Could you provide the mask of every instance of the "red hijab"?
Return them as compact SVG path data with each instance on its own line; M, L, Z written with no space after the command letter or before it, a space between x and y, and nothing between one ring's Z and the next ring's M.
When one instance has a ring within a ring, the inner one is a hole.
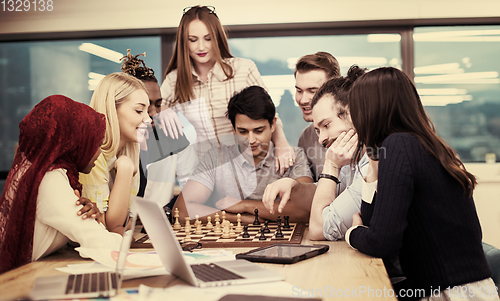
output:
M105 131L105 117L88 106L74 101L62 95L54 95L46 98L36 105L32 110L19 124L20 132L18 149L4 187L3 193L0 199L0 274L31 261L37 200L39 185L46 172L59 168L65 168L72 188L81 192L82 186L79 182L79 174L89 163L98 149L104 137Z

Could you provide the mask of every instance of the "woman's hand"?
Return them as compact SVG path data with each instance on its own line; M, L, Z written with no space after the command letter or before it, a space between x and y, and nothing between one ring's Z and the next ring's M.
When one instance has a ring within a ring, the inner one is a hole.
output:
M93 218L98 221L98 222L103 223L103 215L98 208L96 204L92 202L88 199L80 196L80 194L78 190L74 190L75 194L80 199L76 201L76 205L82 205L83 207L77 211L77 215L82 217L82 219L87 219L88 217Z
M156 126L163 130L165 136L169 136L173 138L178 139L179 135L183 136L183 127L176 113L170 108L166 108L162 107L162 111L154 116L155 120L154 122Z
M275 146L275 161L276 171L280 170L280 175L283 175L294 163L296 158L294 149L288 143L287 145L280 147Z
M115 165L117 172L117 173L126 172L130 172L134 177L138 170L137 167L129 157L125 155L122 155L116 160Z

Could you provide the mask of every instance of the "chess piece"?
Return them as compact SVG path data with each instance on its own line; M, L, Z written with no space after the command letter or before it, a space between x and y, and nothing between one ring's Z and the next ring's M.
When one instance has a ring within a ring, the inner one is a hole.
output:
M270 233L271 232L269 228L269 224L268 226L269 221L267 220L265 220L264 225L265 225L263 230L265 234L266 233Z
M277 238L284 238L284 237L281 227L281 220L279 224L278 222L277 230L275 236Z
M236 234L236 232L235 232L233 223L230 223L230 228L229 226L230 232L230 236L235 236Z
M219 215L217 212L215 215L215 220L213 220L217 223L218 221L220 224L220 220Z
M281 217L282 216L278 215L277 220L277 225L281 225Z
M222 238L226 238L226 239L231 237L230 234L229 223L228 221L224 221L223 223L223 227Z
M174 214L175 222L173 226L174 231L175 230L179 230L181 229L181 225L179 221L179 209L177 208L175 208Z
M241 215L239 212L237 215L237 225L235 229L235 232L238 233L242 232L243 228L241 224Z
M263 226L260 230L261 234L259 237L259 240L267 240L267 236L266 238L265 234Z
M207 219L207 223L206 227L209 231L210 230L213 228L213 224L211 222L211 216L208 216Z
M243 231L242 238L249 238L250 236L248 232L248 225L246 225L243 227Z
M221 228L219 220L218 222L217 220L214 228L214 233L216 234L220 234L221 232Z
M192 241L190 234L190 227L186 227L185 230L185 235L184 242Z
M283 229L289 229L291 228L289 224L289 216L284 216L284 222Z
M223 225L226 220L226 212L224 211L222 211L222 223Z
M202 227L202 222L199 220L198 220L195 222L196 226L195 234L197 235L201 235L203 234Z
M260 225L260 222L258 216L258 209L255 209L254 211L255 215L255 219L253 223L253 225Z
M191 228L190 219L191 218L187 217L185 219L186 223L185 221L185 231L189 231Z

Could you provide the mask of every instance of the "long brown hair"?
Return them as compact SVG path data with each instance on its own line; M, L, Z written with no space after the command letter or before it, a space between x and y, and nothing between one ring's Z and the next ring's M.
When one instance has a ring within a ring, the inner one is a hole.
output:
M230 52L226 34L216 14L205 6L194 6L185 13L182 18L178 27L176 37L176 42L173 55L164 76L169 74L173 70L177 69L177 78L175 88L174 102L184 103L194 97L193 88L194 83L192 73L192 60L189 55L188 38L188 28L190 23L195 20L201 20L206 26L212 39L212 50L215 55L216 62L220 64L226 76L231 79L234 76L232 67L222 60L233 57Z
M464 194L470 197L477 183L475 176L468 172L453 150L443 142L441 138L436 135L434 126L426 114L416 89L411 80L400 70L390 67L383 67L371 71L360 77L355 83L349 94L350 110L353 124L358 134L359 144L353 160L359 161L362 154L362 148L366 145L368 154L372 159L379 160L376 150L380 148L385 138L393 133L402 132L415 136L429 153L440 161L441 165L460 183L464 190Z

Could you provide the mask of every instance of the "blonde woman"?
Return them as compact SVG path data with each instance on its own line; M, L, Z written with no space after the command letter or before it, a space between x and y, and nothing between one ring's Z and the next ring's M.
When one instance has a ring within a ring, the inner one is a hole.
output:
M97 203L99 209L105 212L102 221L108 230L117 233L123 233L128 219L128 211L131 195L136 195L139 187L139 143L143 139L150 119L148 113L149 100L146 88L142 82L132 76L121 73L114 73L105 77L98 85L92 97L90 106L100 113L104 114L106 118L106 133L101 145L102 153L97 160L95 167L89 175L80 174L80 180L83 185L83 196Z
M229 99L244 88L255 85L263 87L265 86L254 62L248 59L234 57L230 52L226 34L213 6L195 6L185 8L177 31L175 49L166 72L166 77L161 87L163 102L162 110L160 114L160 123L166 135L175 135L175 129L182 127L176 124L177 117L173 111L180 112L186 117L196 130L198 156L202 155L211 148L216 147L220 144L219 137L223 135L232 135L233 131L231 123L225 115ZM275 146L275 165L282 175L295 161L295 154L285 137L281 122L278 117L277 128L272 138Z

